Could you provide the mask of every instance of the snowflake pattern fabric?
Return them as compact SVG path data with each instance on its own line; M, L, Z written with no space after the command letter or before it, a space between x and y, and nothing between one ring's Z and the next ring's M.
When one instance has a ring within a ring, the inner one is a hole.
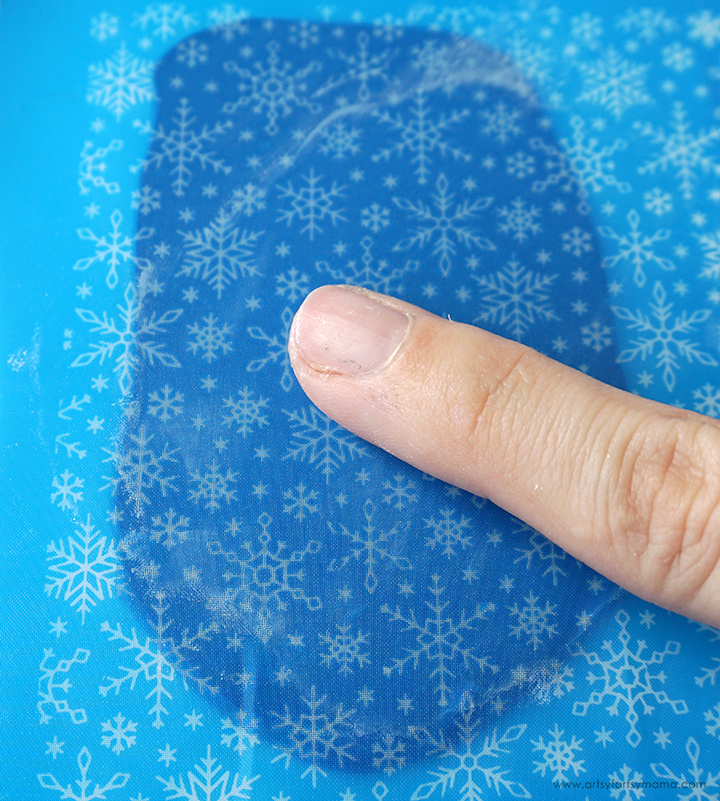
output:
M67 249L56 308L38 326L32 349L18 350L6 360L10 377L32 376L43 423L46 528L23 548L36 567L7 581L8 608L35 591L34 613L13 638L28 637L22 668L9 656L5 673L26 689L12 711L3 747L19 767L15 795L34 787L38 798L249 800L544 797L565 781L585 798L640 798L664 781L668 797L713 799L720 785L720 639L716 631L671 615L624 593L499 508L399 464L327 419L301 394L285 350L291 318L307 293L324 282L351 283L400 296L452 319L489 328L620 387L720 417L718 326L720 143L717 103L720 16L706 5L600 9L554 6L410 8L376 19L348 8L292 9L306 19L252 19L264 9L209 3L132 3L85 13L87 53L74 55L84 73L85 133L73 144L74 174L68 184Z

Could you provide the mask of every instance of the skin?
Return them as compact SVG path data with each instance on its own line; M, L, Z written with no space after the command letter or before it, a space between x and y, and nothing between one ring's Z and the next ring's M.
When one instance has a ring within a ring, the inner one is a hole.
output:
M647 600L707 624L720 628L720 424L711 418L644 399L609 386L554 361L525 346L474 327L452 322L396 299L356 288L323 287L310 294L296 316L289 336L289 352L294 372L307 395L322 411L349 430L431 475L492 500L616 583ZM400 342L381 365L354 356L346 363L333 357L335 316L349 297L378 307L378 321L386 308L394 311L400 334Z

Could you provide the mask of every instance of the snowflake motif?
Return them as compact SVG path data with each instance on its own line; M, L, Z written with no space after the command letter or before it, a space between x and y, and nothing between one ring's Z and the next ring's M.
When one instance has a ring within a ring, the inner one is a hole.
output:
M447 276L451 270L453 257L457 254L457 245L462 244L467 248L476 247L482 250L490 251L496 249L492 242L476 234L468 224L479 212L485 210L492 202L492 198L479 198L471 203L467 200L453 205L454 192L449 192L449 182L442 172L436 182L436 191L432 196L434 209L420 199L416 201L400 198L392 198L395 205L417 220L419 225L410 237L402 240L393 247L393 251L407 250L413 247L421 248L435 240L433 255L439 256L439 266L443 276Z
M593 248L592 239L592 235L587 231L582 230L579 226L576 226L569 231L562 234L563 250L579 258L586 253L592 252Z
M631 185L626 182L619 182L612 173L615 167L612 157L616 152L624 151L627 147L627 140L617 139L610 145L600 146L596 137L586 138L585 122L580 116L573 116L570 121L573 131L572 142L566 137L562 138L557 145L549 145L541 139L531 139L530 144L533 149L543 151L547 157L545 167L549 173L546 179L533 182L533 191L544 192L548 187L559 185L562 191L567 193L576 192L580 200L578 211L582 214L589 214L590 208L587 199L590 192L599 193L603 187L610 186L622 193L631 192Z
M682 103L678 101L673 106L671 129L667 133L663 127L656 127L649 123L642 124L638 122L634 126L641 136L648 138L653 145L659 146L660 150L638 168L640 174L654 174L658 171L666 171L669 166L676 169L675 175L684 198L689 201L693 198L695 186L698 180L698 171L720 177L720 164L715 155L711 152L720 136L720 126L701 130L696 134L690 130L690 123L686 120L687 114Z
M188 785L180 774L177 778L172 777L165 779L158 777L158 781L162 784L166 793L174 793L166 797L170 799L184 799L188 801L231 801L235 799L249 799L253 784L259 776L249 779L245 776L241 779L239 774L235 773L232 778L229 770L223 771L223 766L217 763L217 759L211 757L211 746L207 745L207 756L200 760L201 764L194 765L194 772L188 771L187 775Z
M470 519L461 514L459 521L455 517L455 511L448 509L439 511L438 520L434 515L430 518L424 520L425 528L432 528L432 535L425 538L425 545L435 550L436 546L442 549L442 554L449 558L455 555L455 548L459 547L463 550L472 543L472 537L465 532L470 526Z
M303 549L284 554L286 543L281 541L273 545L268 529L273 519L266 513L262 513L257 520L263 532L258 536L259 548L249 538L241 545L246 555L233 551L225 551L217 541L207 543L210 554L223 556L235 573L228 569L223 575L224 580L236 586L228 586L223 594L209 601L207 607L214 611L235 611L234 607L238 606L244 618L251 613L257 618L257 624L253 633L266 645L273 634L273 607L279 614L287 608L287 598L303 601L309 610L314 611L322 607L319 596L307 596L303 588L305 575L301 564L307 556L318 552L321 544L315 540L309 540ZM249 626L247 620L244 625Z
M694 409L702 414L708 415L716 418L720 418L720 389L708 383L706 383L702 388L698 389L693 392L694 404Z
M227 322L219 326L219 320L212 312L202 319L203 325L195 323L188 326L188 332L195 340L188 343L188 349L195 355L202 350L202 358L209 363L218 358L221 351L224 356L233 350L232 344L230 340L232 328Z
M95 242L95 256L79 259L72 268L77 271L84 271L96 263L108 263L108 272L106 278L106 283L109 288L115 288L118 281L118 267L122 264L128 263L135 266L141 270L150 269L152 265L148 260L134 255L133 250L133 243L150 237L155 232L150 228L141 228L134 236L130 237L119 231L123 218L120 210L115 210L112 214L110 219L113 231L106 235L98 236L89 228L77 229L77 233L82 240Z
M218 631L217 624L213 623L208 627L200 623L195 634L191 634L187 629L183 631L182 640L178 645L168 633L172 621L165 617L169 607L162 592L157 592L156 605L152 607L156 619L147 621L157 636L146 636L143 642L133 627L129 635L124 633L120 623L114 629L107 621L102 624L101 631L109 634L109 642L120 642L119 650L126 654L134 653L134 666L124 666L120 668L122 675L118 678L105 677L99 689L101 696L106 697L112 690L117 696L123 688L133 691L139 679L143 678L151 687L145 698L155 700L148 714L154 717L152 725L156 729L164 726L163 716L170 713L165 706L166 700L173 700L169 687L179 676L186 686L192 681L201 694L206 689L213 695L218 691L210 682L210 678L195 676L196 667L186 665L186 656L192 655L197 649L200 642L209 640L211 635Z
M197 488L190 491L189 498L197 504L202 500L206 501L205 508L213 513L219 508L222 501L229 503L236 499L235 490L230 487L236 480L238 473L228 468L224 476L221 471L215 459L211 464L207 465L203 474L198 467L190 476L190 480L197 483Z
M605 268L612 268L624 260L632 263L634 267L633 280L638 287L644 287L646 280L644 266L650 264L656 265L666 272L675 270L675 264L668 259L662 258L655 253L653 247L657 243L670 239L671 231L667 229L659 229L651 237L639 232L640 217L637 211L633 209L626 215L630 228L630 233L620 235L607 226L600 226L599 230L602 235L616 242L619 251L617 255L605 257L600 264Z
M100 601L112 597L113 589L119 587L120 569L114 542L101 535L90 522L89 513L85 524L81 524L67 541L51 542L48 546L48 562L52 562L49 569L52 574L46 577L45 591L48 595L68 601L81 615L82 626L85 622L85 616Z
M376 260L371 251L374 245L374 240L367 235L359 242L364 254L359 258L349 259L343 267L331 267L327 261L316 261L316 267L319 272L327 272L338 282L360 286L386 294L401 294L403 289L400 279L407 273L417 271L419 267L419 262L414 260L407 260L403 266L394 266L390 268L387 258Z
M169 490L175 490L174 481L177 476L164 476L163 471L169 464L179 461L174 455L178 449L171 450L166 442L162 452L158 456L149 446L155 435L146 436L145 427L141 426L137 434L129 433L121 451L118 445L114 451L104 448L105 452L109 454L109 458L104 460L114 462L118 476L113 477L103 476L109 482L100 489L112 488L114 494L122 487L126 492L128 499L138 517L142 512L143 506L151 503L149 491L157 486L164 498Z
M251 182L247 182L244 187L233 189L231 205L232 211L248 217L252 216L256 212L263 210L266 206L266 190L262 189Z
M708 792L713 788L720 788L720 770L713 775L709 770L703 771L699 764L700 760L700 747L695 738L691 737L687 740L685 749L692 766L688 771L689 777L685 773L675 774L665 763L651 763L651 767L654 773L658 778L675 782L675 786L689 790L686 794L678 794L678 799L696 799L696 801L717 801L718 792Z
M638 38L642 39L645 43L651 43L661 34L668 34L673 32L678 28L674 19L670 18L664 10L658 10L647 8L633 9L626 12L618 22L617 27L627 33L637 31Z
M488 136L493 136L499 143L504 145L512 137L518 136L522 130L521 126L518 123L521 113L519 109L508 107L504 102L500 102L490 110L485 110L481 111L481 117L485 120L485 124L481 129L482 133Z
M683 357L689 364L695 362L709 366L717 366L717 362L713 356L699 349L698 345L684 336L695 329L697 325L707 320L710 315L710 310L696 310L689 317L686 311L672 319L673 303L667 301L667 293L659 281L654 284L652 295L654 302L649 303L652 315L645 314L639 309L633 312L626 308L612 307L615 314L620 319L628 322L628 327L639 332L641 336L630 343L630 347L622 351L617 358L619 363L628 363L638 358L642 361L649 357L655 356L657 367L663 369L663 380L668 391L672 392L676 382L676 371L679 367L678 357Z
M361 150L358 141L361 133L361 129L353 128L349 128L341 119L328 126L324 126L320 133L324 143L319 146L320 152L324 155L328 155L337 160L343 160L349 155L355 155Z
M646 91L645 81L648 66L633 63L621 57L614 47L609 47L600 59L593 63L579 65L585 79L585 89L577 100L594 103L607 110L619 121L625 111L634 106L651 103L651 98Z
M515 550L521 554L514 560L515 564L524 560L529 571L535 556L542 565L544 561L547 565L542 573L543 577L551 574L554 587L558 585L558 576L567 576L558 563L566 560L566 553L536 530L532 532L528 541L528 547L516 547Z
M199 64L207 61L208 55L208 47L206 43L198 42L194 37L180 43L177 48L176 60L181 63L186 64L189 68L193 68Z
M460 661L466 670L474 663L483 672L487 667L495 674L499 668L490 663L487 657L479 657L474 654L475 646L463 646L465 632L477 632L474 622L487 619L487 614L495 611L495 604L487 603L483 609L479 603L468 617L464 609L461 613L460 620L456 621L444 614L450 602L441 603L441 596L444 590L440 584L440 577L435 574L431 577L432 585L428 588L435 601L424 601L431 613L422 623L418 621L413 609L406 616L397 605L394 611L385 603L379 611L388 615L390 622L404 624L402 631L415 634L415 644L403 647L408 656L393 659L392 665L383 668L384 675L390 676L396 671L399 675L410 662L416 671L423 656L431 668L428 678L435 681L435 691L439 696L438 705L442 707L448 706L450 689L446 680L455 676L449 665Z
M371 158L376 162L382 159L389 161L391 156L403 157L407 151L419 184L426 184L432 164L431 154L436 152L443 157L451 156L455 161L469 162L472 157L460 148L450 145L443 137L448 128L466 118L470 114L466 108L461 111L453 110L451 114L442 113L433 120L430 107L427 103L425 92L421 88L414 93L413 103L405 120L401 111L393 115L387 110L375 113L379 122L389 125L392 130L398 134L399 140L392 145L383 148Z
M365 582L365 587L369 594L373 594L378 585L378 579L375 572L376 565L386 559L400 570L409 570L413 568L408 558L391 552L389 546L397 537L400 527L399 523L388 531L378 530L372 521L376 508L374 503L369 499L363 504L363 513L367 522L363 528L363 534L357 532L352 533L344 526L340 526L340 534L351 539L351 553L339 559L333 559L327 569L331 572L342 569L352 561L362 562L366 569ZM333 523L327 523L330 529L336 537L338 533Z
M611 792L611 797L625 801L637 801L645 796L643 789L643 775L635 771L634 773L628 765L624 765L620 770L609 774L608 778L617 785Z
M56 714L67 714L75 725L87 722L87 714L83 708L73 709L65 698L55 697L58 692L67 693L71 685L66 674L72 669L73 665L87 663L90 655L89 651L85 649L77 649L71 659L58 659L52 668L48 662L56 657L52 649L44 649L44 655L40 666L39 693L40 699L37 703L37 709L40 715L40 725L46 725L53 719L45 707L51 707ZM66 678L61 682L55 682L59 674L65 674Z
M182 309L173 309L165 311L159 318L153 310L149 318L140 316L141 307L137 300L137 293L133 284L129 283L124 294L125 306L117 305L122 326L117 326L113 317L108 318L107 312L103 310L102 319L90 310L76 309L77 315L85 322L93 326L90 330L91 333L99 332L101 336L100 343L90 345L91 350L78 356L72 363L70 367L83 367L97 361L102 365L106 358L111 358L117 353L113 370L118 376L118 383L123 396L130 395L132 376L137 368L139 356L144 357L151 366L157 361L164 366L170 368L180 367L180 363L175 356L165 351L163 344L155 341L157 335L166 333L167 327L177 320L182 313Z
M535 163L535 157L518 151L515 155L506 157L506 162L507 166L506 170L507 174L511 175L521 180L536 172Z
M161 37L162 41L166 41L170 37L175 37L179 32L180 24L185 31L190 27L198 24L191 14L187 13L184 5L177 5L170 3L153 3L148 5L143 13L136 14L132 25L139 25L144 31L150 28L152 35Z
M285 392L289 392L293 384L293 375L290 363L287 345L291 323L294 315L291 308L285 307L281 316L281 321L283 326L281 335L275 334L271 336L258 326L251 326L246 330L253 339L265 342L267 347L267 353L265 357L252 360L247 364L246 371L251 372L256 372L262 369L269 363L278 363L282 366L281 381L281 386Z
M251 399L253 392L246 385L242 390L238 390L238 396L237 401L233 396L223 399L223 406L227 413L223 414L222 425L229 426L237 425L237 433L242 434L244 438L254 431L254 426L261 428L268 424L268 418L261 412L269 403L268 399L260 397L256 400Z
M361 210L361 225L371 230L376 233L386 227L390 224L389 216L390 212L388 208L380 206L378 203L374 203L367 207Z
M654 213L659 217L672 211L673 207L672 195L664 191L658 187L643 194L645 209Z
M317 61L310 62L306 67L293 72L292 62L286 61L281 63L279 55L280 46L278 42L272 40L267 46L268 54L267 67L260 61L254 62L252 70L240 66L234 61L225 63L224 67L227 72L236 74L240 78L240 82L237 86L240 96L236 102L227 102L222 106L225 114L235 114L241 107L250 106L255 115L265 113L267 121L264 131L273 137L279 131L278 120L289 116L295 108L305 108L314 114L320 110L320 105L312 102L305 96L308 88L306 80L308 76L319 71L322 67Z
M367 456L368 452L358 439L313 407L299 411L284 411L289 419L293 441L284 459L290 458L309 463L322 472L328 484L332 474L348 460Z
M720 228L712 233L699 235L698 238L705 260L700 274L702 278L716 279L720 279Z
M591 347L594 351L599 353L605 348L611 345L613 332L610 327L597 321L581 327L582 344Z
M152 391L148 398L148 412L159 419L163 422L168 422L172 417L176 417L182 414L182 406L184 399L184 395L174 390L167 384L159 391Z
M137 723L128 720L119 712L114 718L106 721L101 724L103 734L101 738L102 744L111 749L114 753L118 755L127 748L129 748L136 743L136 737L134 733L137 731Z
M140 60L133 57L123 44L111 58L89 67L90 85L85 98L88 102L108 108L118 121L129 108L140 102L148 102L155 99L153 84L153 74L155 65L150 61Z
M356 663L359 668L363 668L369 661L369 655L361 649L368 645L369 632L364 634L360 631L355 635L350 634L350 626L345 624L335 624L339 634L333 635L328 631L324 634L319 634L319 642L327 647L327 653L320 653L321 662L329 669L334 661L338 663L338 673L346 676L354 671L352 666Z
M92 187L102 188L109 194L116 194L121 190L118 182L109 182L105 180L104 174L107 168L107 164L104 160L109 152L115 152L121 149L123 145L122 140L113 139L107 147L95 147L92 141L86 141L81 152L79 169L80 175L78 181L81 195L89 194Z
M164 516L158 515L152 517L151 539L158 543L162 542L165 548L169 549L187 540L189 535L188 532L189 518L182 515L177 515L173 508L169 508Z
M401 510L410 504L417 502L418 496L416 492L417 486L415 481L407 478L401 474L397 474L392 480L385 481L382 488L388 492L383 496L382 501L393 506L396 509Z
M310 698L301 697L309 712L302 713L295 721L287 705L283 715L273 712L279 721L274 727L278 729L287 728L292 745L281 749L281 753L271 761L274 762L285 759L286 770L294 753L302 760L311 762L309 766L302 774L301 779L311 776L313 789L317 786L317 776L328 777L318 763L334 756L339 768L343 768L343 760L355 760L350 751L353 739L353 729L350 719L356 710L343 710L342 704L326 712L323 709L327 696L318 697L314 684L311 688Z
M522 242L527 238L528 234L536 235L543 229L537 219L540 215L540 210L534 205L527 209L523 197L517 197L509 206L505 206L498 210L498 215L504 221L499 223L498 227L501 232L508 234L512 234L515 240Z
M64 511L74 509L79 502L83 500L83 493L84 479L78 477L66 469L59 477L55 476L52 480L52 486L55 490L50 496L52 504L56 502L60 509Z
M683 72L694 65L693 49L683 46L681 43L677 42L662 49L663 60L663 64L677 72Z
M550 67L554 58L550 49L532 41L519 33L515 33L507 43L507 49L517 67L526 80L531 81L538 86L547 83L550 78Z
M306 49L310 46L317 44L319 40L319 26L303 20L301 23L290 25L288 40L302 49Z
M314 490L310 490L301 482L297 487L283 492L283 499L285 502L283 506L283 511L288 514L292 514L298 520L303 520L307 514L318 512L318 507L316 503L318 496L318 492Z
M540 681L539 686L535 689L534 694L539 704L550 702L550 696L557 698L561 698L567 693L574 689L574 683L569 680L573 678L574 670L557 660L552 660L548 663L540 666Z
M479 801L484 787L493 787L498 795L503 789L516 798L531 798L530 793L523 785L510 779L508 773L498 761L510 751L509 745L518 741L526 731L526 723L508 728L499 738L497 729L493 730L492 735L485 735L481 745L480 738L486 724L482 714L477 714L470 693L466 691L462 696L456 726L459 734L447 738L441 733L438 737L433 736L425 729L415 730L414 734L419 741L429 743L441 763L439 768L428 772L433 777L432 781L419 785L411 797L411 801L426 801L439 790L439 796L444 798L448 790L458 784L458 798L462 801Z
M362 103L368 101L370 97L370 82L374 81L383 84L388 82L387 68L394 53L389 48L380 53L371 53L369 46L370 38L367 33L363 31L357 35L357 52L349 55L342 51L330 51L329 56L338 58L346 64L347 69L337 77L331 79L321 88L320 93L332 91L341 86L353 83L358 83L357 100Z
M212 25L212 29L214 33L222 35L223 39L229 42L234 40L236 33L239 37L248 33L248 27L244 23L250 14L244 9L236 9L233 3L224 3L219 8L208 10L208 17Z
M720 701L715 706L707 710L704 714L704 719L706 722L706 733L712 736L718 737L720 740Z
M277 219L278 222L286 222L289 227L296 219L306 225L301 229L301 233L307 233L310 240L314 239L316 233L322 233L324 229L320 227L319 222L328 218L334 227L340 221L347 221L343 214L344 209L337 209L333 207L337 198L343 197L344 186L338 187L335 180L329 190L323 189L318 183L323 176L316 176L312 167L309 174L301 178L307 185L295 190L291 180L286 187L278 186L280 197L290 199L290 209L280 209L280 215Z
M55 776L51 774L38 774L38 780L43 788L63 793L62 798L71 801L94 801L94 799L106 799L106 793L124 788L130 778L130 773L117 773L107 782L102 787L98 782L94 782L94 788L90 790L93 783L88 777L89 768L92 760L91 755L87 747L83 747L79 753L77 763L80 770L80 779L74 780L78 786L80 795L76 794L69 782L66 786L61 785Z
M571 18L571 34L574 39L589 49L594 50L599 47L599 40L603 33L603 27L601 18L593 15L587 11L582 14Z
M161 193L149 186L143 185L141 189L132 193L131 207L138 210L145 216L161 207Z
M193 127L198 118L192 114L192 108L186 98L182 98L172 121L175 127L167 132L161 123L156 131L149 122L142 123L138 119L132 124L143 134L150 134L154 137L152 145L145 158L131 168L133 172L153 166L159 169L166 161L173 166L169 172L173 177L172 185L174 194L179 197L184 195L192 175L191 166L196 162L203 170L209 167L217 173L229 174L232 168L221 159L214 158L214 152L206 150L207 145L213 143L217 137L223 134L232 127L232 121L218 122L210 129L205 123L199 133Z
M119 20L117 16L111 15L107 12L101 12L98 16L91 18L91 24L90 35L99 41L103 42L112 37L118 35L119 25Z
M472 322L498 324L509 330L514 338L519 341L538 320L550 321L559 319L551 307L549 290L557 275L546 275L533 273L514 259L507 266L493 275L472 276L479 286L482 294L482 311Z
M710 11L705 10L697 14L688 16L688 23L691 29L689 33L689 37L695 40L699 40L708 48L712 47L718 42L720 42L720 16L713 16Z
M255 733L258 724L256 719L248 716L247 712L240 710L236 713L237 723L228 718L222 720L222 729L221 740L222 744L232 749L238 754L243 754L247 748L251 748L256 745L259 745L260 741L258 737Z
M608 653L605 658L595 652L586 652L581 648L575 655L584 657L590 667L599 667L600 673L590 672L586 678L592 686L599 682L599 688L592 691L587 702L576 701L573 707L573 715L585 716L591 706L609 702L606 708L610 715L618 715L622 706L626 708L625 720L630 725L625 740L633 747L637 747L642 738L637 726L639 718L638 710L641 706L644 714L651 714L654 708L648 701L669 705L676 714L688 713L686 701L674 701L656 685L665 683L666 676L663 670L656 674L651 673L652 666L662 664L668 655L678 655L680 643L668 641L662 651L655 651L647 658L642 655L647 647L645 640L638 640L635 652L629 646L631 637L626 629L631 617L622 609L614 618L620 627L619 640L622 646L616 650L610 640L605 641L602 648Z
M582 750L580 746L583 740L579 740L573 735L570 743L562 739L565 730L560 730L556 722L554 729L548 731L552 738L545 742L543 737L532 741L533 751L542 751L542 761L534 761L535 768L533 772L539 772L544 777L549 770L553 775L553 781L566 781L571 770L576 777L587 769L583 768L584 760L577 760L576 751Z
M557 623L550 623L550 617L557 614L555 610L556 606L547 602L544 609L538 605L539 599L531 591L524 601L526 605L522 607L516 602L510 609L511 616L517 616L517 623L510 625L511 634L515 635L519 640L522 634L527 638L527 642L533 644L533 650L537 650L541 643L541 638L545 636L551 638L558 633Z
M373 766L377 769L382 769L389 777L397 770L401 769L405 766L406 758L405 754L406 750L405 743L400 739L391 734L386 734L381 741L373 743Z
M282 273L275 276L276 288L276 294L284 298L286 297L292 303L294 303L308 294L309 284L309 277L306 273L301 273L295 268L290 268L287 273Z

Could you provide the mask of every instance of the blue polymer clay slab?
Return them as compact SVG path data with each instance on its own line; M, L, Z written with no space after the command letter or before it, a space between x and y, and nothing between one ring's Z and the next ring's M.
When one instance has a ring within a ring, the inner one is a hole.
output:
M303 395L289 367L285 346L292 316L309 291L325 283L351 283L398 296L452 319L484 326L618 386L622 385L596 236L584 196L529 85L503 54L446 33L255 19L196 34L171 50L156 68L157 117L136 125L153 135L138 196L137 279L119 312L136 318L137 365L122 385L131 394L114 461L115 514L123 529L124 567L141 614L164 643L168 670L179 670L188 684L209 695L313 772L337 768L389 771L432 753L470 713L483 725L530 693L537 699L559 692L572 649L617 589L496 506L426 476L354 437L321 414Z

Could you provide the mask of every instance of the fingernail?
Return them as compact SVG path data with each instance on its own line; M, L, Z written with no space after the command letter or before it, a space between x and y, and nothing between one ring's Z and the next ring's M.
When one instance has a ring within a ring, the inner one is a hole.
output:
M294 325L294 343L303 359L314 369L342 374L358 374L375 370L390 361L405 338L410 322L409 316L350 287L344 286L326 286L313 291L306 299L297 313Z

